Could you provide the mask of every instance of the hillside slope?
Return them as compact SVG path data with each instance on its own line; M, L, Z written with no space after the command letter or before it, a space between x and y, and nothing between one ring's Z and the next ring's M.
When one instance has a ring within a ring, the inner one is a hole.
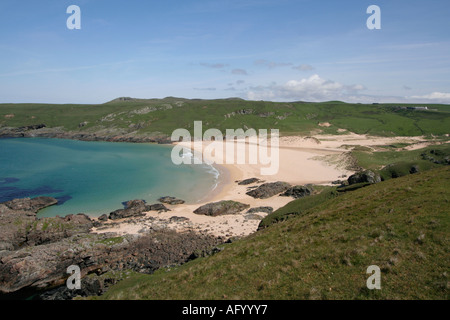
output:
M223 251L207 258L199 258L176 268L159 270L154 275L136 275L116 285L105 294L101 299L449 299L449 283L450 261L449 247L450 167L441 168L389 180L326 200L299 215L273 225L246 238L225 246ZM371 265L377 265L382 269L381 290L370 290L366 288L367 268Z
M450 126L450 105L429 105L430 110L410 110L403 106L387 104L383 105L351 104L340 102L307 103L301 102L284 103L261 101L248 101L240 99L203 100L168 97L164 99L145 99L119 98L104 104L90 105L22 104L0 104L0 127L18 127L44 124L49 128L61 128L65 131L71 131L79 133L91 133L109 129L108 134L118 133L122 134L131 133L145 135L165 134L170 135L176 128L185 128L193 132L194 121L203 120L203 130L214 128L221 130L243 128L265 129L278 128L281 133L298 134L308 134L314 130L320 130L328 134L340 134L339 129L345 129L356 133L389 136L397 136L442 135L447 134Z

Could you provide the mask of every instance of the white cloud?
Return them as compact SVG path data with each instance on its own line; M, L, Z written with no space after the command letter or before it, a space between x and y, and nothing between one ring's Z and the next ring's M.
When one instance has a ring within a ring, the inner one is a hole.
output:
M264 99L283 101L292 101L296 100L311 101L344 100L351 95L357 95L359 91L364 90L364 86L360 84L352 85L345 85L338 82L323 79L323 78L316 74L300 80L291 80L281 85L274 83L267 86L261 86L251 87L247 94L248 99L253 100L266 100Z
M409 98L420 100L436 103L450 103L450 93L436 92L432 92L434 93L418 96L412 96Z

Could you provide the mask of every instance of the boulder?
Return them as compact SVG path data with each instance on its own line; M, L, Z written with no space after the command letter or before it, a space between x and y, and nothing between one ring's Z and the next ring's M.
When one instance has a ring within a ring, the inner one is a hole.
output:
M173 216L168 220L171 222L186 222L190 221L190 219L186 217Z
M114 211L109 214L109 219L114 220L126 218L139 216L143 216L145 211L149 211L146 204L144 200L131 200L127 202L126 201L125 208L123 209L119 209Z
M224 200L219 202L209 203L198 208L193 213L197 214L210 216L214 216L227 215L237 214L246 209L250 207L250 205L230 200Z
M106 214L103 214L97 218L99 219L97 220L102 221L107 221L108 217Z
M366 170L366 171L356 173L352 175L348 178L348 181L349 185L360 183L376 183L381 182L381 178L379 174L377 174L370 170Z
M238 182L238 185L247 185L259 182L261 181L257 178L248 178L250 179L246 179Z
M414 174L419 172L420 170L418 166L419 165L413 165L410 169L410 171L409 169L410 174Z
M258 212L263 212L269 214L273 212L273 208L268 206L264 206L260 207L257 207L249 209L246 213L248 214L252 214Z
M40 210L49 206L54 205L58 203L57 199L50 197L37 197L32 199L28 198L20 199L16 199L2 203L7 207L12 210L17 210L28 211L36 213Z
M272 183L265 183L260 186L257 188L246 193L248 195L254 198L263 199L269 198L273 196L281 193L285 191L291 187L291 185L285 182L274 182Z
M178 199L174 197L169 196L165 196L158 199L159 202L172 205L184 204L185 202L184 200Z
M293 187L292 187L285 191L284 193L280 194L280 196L288 196L292 197L296 199L307 196L311 195L313 192L314 191L312 187L307 185L308 186L302 186L298 185Z
M167 207L160 203L156 203L158 204L154 204L147 206L147 211L153 211L164 212L171 211L171 210L167 208Z

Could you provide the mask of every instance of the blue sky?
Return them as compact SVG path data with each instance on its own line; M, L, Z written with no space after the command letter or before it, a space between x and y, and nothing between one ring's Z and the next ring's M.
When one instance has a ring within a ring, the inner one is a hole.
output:
M185 0L181 1L47 0L33 1L1 0L0 8L0 102L95 103L102 103L120 96L143 98L162 98L168 96L205 99L235 97L254 100L291 101L316 101L339 100L354 102L405 102L450 103L450 1L442 0L419 1L413 0L357 0L347 1L325 0ZM81 10L81 30L69 30L66 25L68 5L78 5ZM381 7L381 30L369 30L365 23L370 16L366 11L371 4Z

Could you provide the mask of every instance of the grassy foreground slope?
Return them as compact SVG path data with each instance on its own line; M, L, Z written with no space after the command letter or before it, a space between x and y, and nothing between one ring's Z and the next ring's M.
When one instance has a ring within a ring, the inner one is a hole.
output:
M450 105L427 105L431 110L408 110L406 106L386 104L375 105L361 104L351 104L335 101L319 103L289 102L285 103L258 101L248 101L236 98L232 99L206 100L168 97L164 99L143 99L119 98L107 103L94 105L20 104L0 104L0 127L18 127L45 123L47 127L61 127L67 131L83 132L96 131L107 128L148 135L155 133L171 134L176 128L185 128L193 132L193 124L195 120L203 120L203 129L214 128L221 130L242 128L267 129L275 128L286 134L308 134L312 131L319 129L328 134L339 134L338 129L346 129L355 133L388 136L444 135L449 133L450 121ZM328 127L318 125L321 123L329 123Z
M214 256L194 260L177 268L160 270L152 275L136 275L115 285L101 298L108 299L449 299L450 249L449 245L450 167L446 166L424 172L389 180L328 199L285 221L277 223L244 239L225 246L224 250ZM366 288L367 268L371 265L377 265L382 269L381 290L370 290Z

